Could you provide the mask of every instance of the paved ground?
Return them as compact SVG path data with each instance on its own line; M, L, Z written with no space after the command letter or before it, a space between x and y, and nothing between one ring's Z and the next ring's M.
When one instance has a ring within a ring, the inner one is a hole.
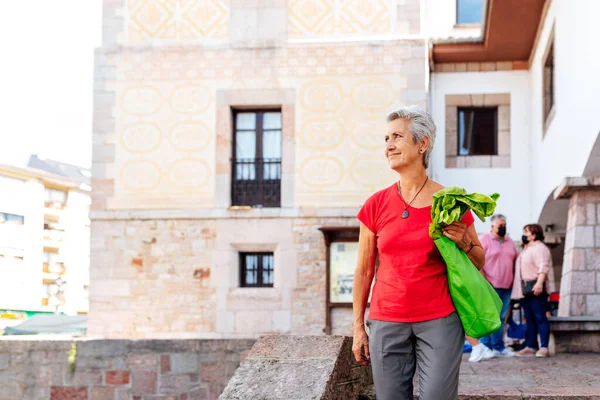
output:
M526 399L530 398L537 399L600 399L600 354L560 354L546 359L528 358L494 359L475 363L469 363L466 356L461 368L460 393L462 399L467 399L474 395L480 395L473 398L482 398L481 395L487 395L489 399Z
M600 399L600 354L560 354L546 359L528 358L493 359L476 363L469 363L466 354L461 369L459 393L459 399L464 400L484 399L489 400L534 400L549 399L553 400L564 399ZM372 393L364 393L363 399L376 399Z

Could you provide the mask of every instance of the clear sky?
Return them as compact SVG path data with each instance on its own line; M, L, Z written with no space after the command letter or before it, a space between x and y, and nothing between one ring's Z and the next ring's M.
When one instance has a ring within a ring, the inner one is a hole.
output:
M91 148L94 51L101 43L102 0L19 0L2 2L2 11L0 15L0 126L0 163L24 166L30 154L37 154L43 158L49 158L86 167L91 166Z

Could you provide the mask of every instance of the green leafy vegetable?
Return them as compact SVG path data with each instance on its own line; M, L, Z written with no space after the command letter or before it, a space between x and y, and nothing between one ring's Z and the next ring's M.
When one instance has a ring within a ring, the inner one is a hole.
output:
M476 216L484 223L486 217L490 216L494 213L496 206L496 201L500 197L498 193L494 193L489 196L477 193L467 194L464 188L453 187L447 187L434 194L431 214L432 218L432 222L429 228L429 234L434 240L442 237L442 230L445 226L460 220L470 208Z

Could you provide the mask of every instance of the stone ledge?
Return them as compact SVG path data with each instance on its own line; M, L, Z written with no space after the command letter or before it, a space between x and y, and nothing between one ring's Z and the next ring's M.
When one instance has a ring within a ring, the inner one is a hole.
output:
M316 208L301 207L297 208L260 208L240 209L218 208L197 208L175 209L135 210L94 211L90 212L90 219L94 221L103 220L143 220L166 219L242 219L244 220L254 218L262 219L267 218L337 218L350 217L355 218L359 208L353 207L327 208Z
M571 197L576 191L583 190L600 190L600 176L595 176L593 177L568 177L564 179L561 183L555 190L553 195L555 199L567 199Z
M252 348L248 356L236 372L219 398L221 400L245 399L280 400L289 399L300 400L309 399L338 400L357 399L360 390L372 383L371 368L359 366L354 360L351 350L352 338L341 336L301 336L273 335L271 336L262 336Z
M554 338L555 348L555 353L580 353L585 352L600 353L600 317L590 316L575 316L571 317L553 317L549 319L551 333Z
M600 335L600 317L588 316L577 316L575 317L553 317L549 318L551 329L552 332L562 331L566 332L571 331L579 331L598 332Z

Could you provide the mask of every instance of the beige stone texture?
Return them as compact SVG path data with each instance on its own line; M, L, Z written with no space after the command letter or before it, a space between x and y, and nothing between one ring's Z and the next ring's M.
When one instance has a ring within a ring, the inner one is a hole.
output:
M482 70L481 65L480 63L467 63L467 71L470 72L478 72Z
M501 131L510 131L510 106L508 105L501 105L499 106L498 107L498 130Z
M282 1L273 2L269 5L263 4L252 6L251 4L260 2L240 2L234 1L231 5L230 17L229 38L231 45L237 48L244 47L249 48L256 47L271 46L284 43L287 36L287 17L288 13L287 4Z
M343 37L377 35L394 33L404 35L414 35L420 33L420 2L416 0L403 1L398 3L390 1L367 0L343 2L328 0L319 1L303 0L288 0L288 36L293 39L306 39L318 37Z
M446 109L446 118L445 122L446 132L447 132L451 135L453 132L455 136L458 128L457 123L457 107L455 106L447 106Z
M467 156L466 159L466 168L490 168L491 166L491 156Z
M484 106L484 94L474 94L472 95L471 96L471 105L475 107L480 107Z
M512 70L512 63L510 62L497 62L496 65L496 70L499 71L503 71Z
M471 95L465 94L467 95L446 95L445 98L447 110L450 106L471 106L472 104Z
M510 105L510 94L508 93L503 93L495 94L491 93L493 94L485 94L484 97L484 105L487 106L493 106Z
M394 179L382 155L381 137L385 131L384 114L400 104L425 104L425 57L411 58L411 49L424 47L420 41L401 43L391 43L376 47L363 45L348 47L331 46L297 47L263 50L205 50L194 48L185 51L164 49L106 53L106 63L117 66L116 80L104 82L115 90L114 123L117 138L114 145L95 145L94 163L111 163L114 170L113 196L101 203L109 209L146 209L226 206L229 199L228 189L230 177L229 156L231 149L231 107L281 107L284 112L283 175L285 206L354 206L357 200L390 183ZM386 57L396 58L396 63L380 63ZM343 75L337 75L339 66L347 66ZM398 64L404 73L396 74ZM153 68L155 64L168 69Z
M506 155L502 156L491 156L491 167L494 168L510 168L511 166L511 159L509 155Z
M89 336L112 338L183 338L256 337L265 333L323 334L325 326L325 244L323 235L318 228L324 226L358 226L355 217L335 218L206 219L134 220L94 221L92 235L95 244L92 248L89 327ZM274 288L239 288L239 251L273 251L275 261ZM337 331L346 329L348 323L336 322Z
M90 336L131 338L254 337L264 333L323 334L326 320L325 289L326 251L321 226L357 226L356 211L369 195L395 181L383 156L386 112L405 103L426 106L428 66L426 42L420 38L420 1L314 2L312 9L309 0L105 0L103 47L96 52L93 141L92 239L89 332ZM282 109L282 154L281 207L272 209L231 208L232 109ZM239 282L239 251L273 251L275 260L274 288L241 288ZM415 35L413 39L387 41L338 43L314 40L392 34ZM346 315L332 327L341 332L347 328Z
M452 135L452 132L449 132L449 134L446 138L445 144L446 156L447 157L456 157L457 155L457 138L456 134Z
M487 62L483 63L479 62L465 63L441 63L435 64L433 68L435 72L480 72L503 71L517 70L528 69L527 63L524 64L520 63L509 62Z
M600 316L600 309L598 299L600 299L600 285L598 281L600 268L600 221L597 214L598 207L600 203L600 193L595 186L575 187L569 199L569 208L567 228L565 243L565 253L561 285L561 298L565 293L567 300L559 302L559 316Z
M493 62L490 62L486 63L482 63L480 69L482 71L496 71L497 67L497 64Z
M511 138L510 131L508 130L500 130L502 131L498 131L498 155L501 156L510 156L511 152Z
M127 42L141 42L151 40L157 40L168 41L226 39L228 34L230 10L230 0L168 0L159 2L143 0L128 0L127 5Z
M454 156L446 156L445 161L445 167L448 169L453 168L457 168L457 161L458 157Z

